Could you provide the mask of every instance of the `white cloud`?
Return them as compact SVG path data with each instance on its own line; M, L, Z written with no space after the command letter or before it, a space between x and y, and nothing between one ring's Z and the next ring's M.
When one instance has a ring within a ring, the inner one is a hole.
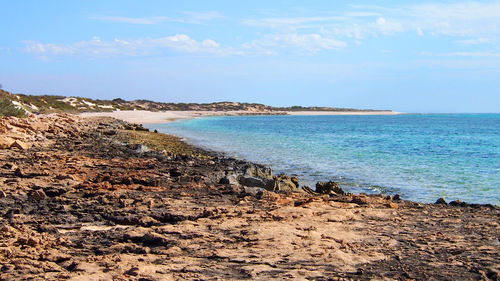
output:
M141 24L145 25L156 24L169 20L169 18L165 17L149 17L143 18L123 17L90 17L89 19L95 20L106 21L125 23L134 24Z
M440 34L452 36L463 36L488 33L498 33L500 30L499 21L500 23L500 2L480 3L482 2L461 2L463 3L441 4L424 4L411 6L405 11L399 13L408 20L407 25L416 25L429 30L435 34Z
M440 56L451 56L470 57L500 57L500 52L484 51L478 51L476 52L457 52L440 54Z
M207 39L203 41L202 44L204 47L213 48L217 48L221 46L216 42L215 41L210 39Z
M500 57L500 52L490 51L480 51L468 52L456 51L458 52L441 53L437 53L437 54L430 52L421 52L421 55L431 56L452 57Z
M124 23L133 24L146 25L159 24L165 22L174 22L192 24L201 24L208 21L222 17L222 15L215 11L194 12L192 11L184 11L179 13L184 16L178 17L167 17L163 16L145 17L133 17L111 16L99 16L89 17L89 19L103 21Z
M456 42L466 45L474 45L483 44L491 42L491 40L486 38L484 38L480 37L482 38L470 39L463 40L459 40Z
M248 19L241 21L245 25L258 27L277 28L285 28L296 27L296 25L315 23L328 22L341 19L341 17L324 17L319 16L315 17L301 17L279 18L270 18L252 19Z
M126 40L128 39L115 39L111 41L104 41L95 36L92 40L86 41L82 41L67 45L47 44L41 43L34 41L25 41L25 46L24 50L29 53L34 54L40 57L45 57L63 55L74 55L92 57L134 56L142 56L160 54L170 50L187 53L225 56L223 55L241 55L242 53L229 48L223 48L216 41L209 39L204 40L200 42L191 38L187 35L181 34L158 38L149 38Z
M183 14L188 16L188 17L187 21L191 21L193 23L197 23L205 21L214 20L212 19L222 18L222 16L219 12L215 11L207 11L199 12L189 11L180 12Z
M324 50L340 49L346 47L348 43L331 38L327 38L319 34L301 34L292 33L288 34L281 34L269 36L261 39L255 40L250 44L245 45L248 48L253 48L263 50L270 49L293 49L299 52L314 53Z
M386 35L404 31L403 25L400 23L393 20L389 20L383 17L379 17L376 21L376 27L381 33Z
M388 35L406 32L413 32L422 37L424 33L436 36L443 35L457 37L471 36L484 37L490 37L500 34L500 2L472 2L429 4L403 5L392 7L385 7L369 5L351 5L350 10L338 11L321 11L329 16L308 16L247 19L241 22L245 25L289 31L300 33L300 29L308 29L308 32L316 32L326 36L337 35L359 40L372 36Z

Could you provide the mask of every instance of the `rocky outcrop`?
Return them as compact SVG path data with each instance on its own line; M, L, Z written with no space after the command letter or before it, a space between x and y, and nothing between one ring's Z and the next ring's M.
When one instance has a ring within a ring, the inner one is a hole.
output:
M344 195L345 193L341 187L335 182L331 181L327 182L318 182L316 185L316 192L321 194L338 195Z

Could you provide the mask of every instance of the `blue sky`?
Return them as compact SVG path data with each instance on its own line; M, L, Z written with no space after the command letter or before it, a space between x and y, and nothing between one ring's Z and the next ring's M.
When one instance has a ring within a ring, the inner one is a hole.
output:
M500 1L463 2L453 1L375 1L356 2L350 1L92 1L20 1L0 0L2 15L0 26L0 82L6 90L17 93L81 96L104 99L147 99L169 102L211 102L224 100L261 103L278 106L305 105L386 109L407 112L500 112Z

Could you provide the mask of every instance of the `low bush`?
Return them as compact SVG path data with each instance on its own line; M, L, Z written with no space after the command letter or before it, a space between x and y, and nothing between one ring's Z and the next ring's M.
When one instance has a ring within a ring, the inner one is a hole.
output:
M9 116L22 117L26 117L26 113L25 111L21 109L16 107L12 102L12 101L7 98L3 98L1 99L0 100L0 116Z

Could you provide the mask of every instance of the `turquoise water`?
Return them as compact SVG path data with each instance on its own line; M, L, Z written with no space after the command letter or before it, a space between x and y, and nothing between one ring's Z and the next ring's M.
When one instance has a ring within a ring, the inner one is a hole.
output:
M181 136L196 145L226 153L232 156L271 166L274 171L298 175L302 183L313 187L318 180L333 180L340 183L343 188L351 192L399 194L405 199L423 202L433 202L441 196L449 200L459 199L471 203L490 203L500 205L500 114L427 114L422 115L368 116L268 116L210 117L148 126L164 132Z

